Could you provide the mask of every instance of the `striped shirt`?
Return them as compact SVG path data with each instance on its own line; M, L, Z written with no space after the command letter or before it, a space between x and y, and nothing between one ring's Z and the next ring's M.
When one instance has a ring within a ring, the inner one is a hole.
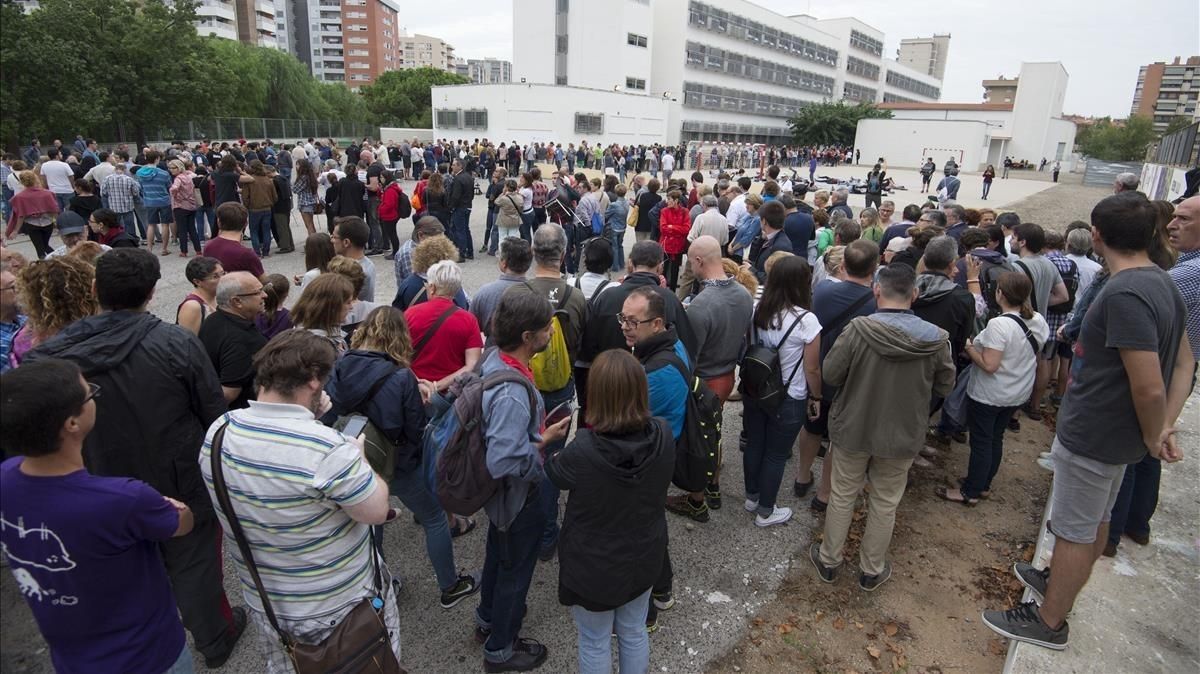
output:
M199 463L214 504L220 504L213 490L210 461L212 436L228 420L222 448L222 468L234 508L247 537L273 609L281 619L300 620L336 613L374 594L368 525L353 521L342 508L363 502L377 487L375 475L358 449L337 431L317 423L310 411L300 406L250 401L250 408L232 411L216 421L207 432ZM221 508L216 506L240 579L246 604L256 611L263 610L256 591Z

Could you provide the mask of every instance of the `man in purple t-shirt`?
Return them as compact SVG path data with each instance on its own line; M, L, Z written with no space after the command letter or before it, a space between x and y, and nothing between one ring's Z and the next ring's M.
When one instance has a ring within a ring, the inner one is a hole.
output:
M157 543L191 531L194 515L185 504L163 496L142 481L94 476L85 471L82 455L83 441L95 424L98 387L85 381L75 363L46 358L0 375L0 423L5 429L0 444L7 453L18 455L0 465L0 540L9 566L47 643L56 672L144 672L191 673L192 659Z
M203 256L219 259L226 273L245 271L260 279L265 273L260 259L256 253L242 244L242 233L248 224L248 213L245 207L235 201L220 205L216 212L218 236L210 240L204 245Z

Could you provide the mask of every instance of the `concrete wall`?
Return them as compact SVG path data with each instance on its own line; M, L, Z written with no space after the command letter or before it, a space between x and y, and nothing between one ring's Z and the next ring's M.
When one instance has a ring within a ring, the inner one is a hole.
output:
M431 142L435 138L433 129L381 127L377 138L385 142L393 140L399 142L406 139L410 141L415 138L425 142Z
M865 164L883 156L891 167L917 167L923 158L932 156L939 170L951 156L967 171L981 170L986 161L987 144L989 139L987 123L981 121L963 120L894 119L888 120L863 119L858 123L854 147L861 151Z
M1071 152L1074 138L1073 127L1069 135L1063 126L1051 121L1062 117L1068 74L1060 63L1023 63L1019 77L1019 85L1013 111L1011 133L1012 143L1008 153L1015 158L1038 162L1044 157L1051 161L1055 159L1057 143L1069 141L1064 152Z

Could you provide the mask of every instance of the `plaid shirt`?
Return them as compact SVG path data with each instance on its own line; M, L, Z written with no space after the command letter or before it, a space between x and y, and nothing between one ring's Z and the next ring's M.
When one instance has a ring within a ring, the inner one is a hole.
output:
M1171 277L1177 286L1184 300L1187 311L1186 330L1193 355L1200 361L1200 250L1192 250L1181 254L1176 263L1169 271Z
M4 372L10 368L10 354L15 335L20 328L25 325L27 318L24 314L18 314L13 322L0 322L0 372Z
M1079 275L1078 268L1074 262L1059 251L1050 251L1045 254L1045 258L1055 265L1064 281L1073 274L1077 284ZM1060 314L1052 313L1047 310L1043 313L1050 330L1050 338L1055 339L1058 328L1065 324L1070 312Z
M125 213L133 211L141 198L141 188L139 183L126 173L117 172L107 177L101 186L101 195L107 199L109 208L117 213Z
M397 286L403 282L412 272L412 252L416 244L410 239L403 244L394 258L394 267Z

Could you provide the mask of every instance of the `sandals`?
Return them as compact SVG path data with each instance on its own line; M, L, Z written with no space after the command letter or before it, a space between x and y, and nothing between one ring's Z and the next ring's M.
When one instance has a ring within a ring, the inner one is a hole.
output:
M455 525L450 530L452 538L457 538L471 532L476 527L476 523L471 518L459 517L455 516ZM460 526L465 522L465 526Z
M814 495L810 502L810 509L817 513L825 513L829 504L825 501L821 501L818 497Z
M959 490L957 499L949 495L949 487L938 487L934 492L938 497L946 501L958 503L966 507L973 507L979 503L979 499L973 499L965 497Z
M989 499L991 494L990 490L985 490L980 492L979 499L984 500ZM956 484L960 490L965 485L966 479L965 477L958 479Z

